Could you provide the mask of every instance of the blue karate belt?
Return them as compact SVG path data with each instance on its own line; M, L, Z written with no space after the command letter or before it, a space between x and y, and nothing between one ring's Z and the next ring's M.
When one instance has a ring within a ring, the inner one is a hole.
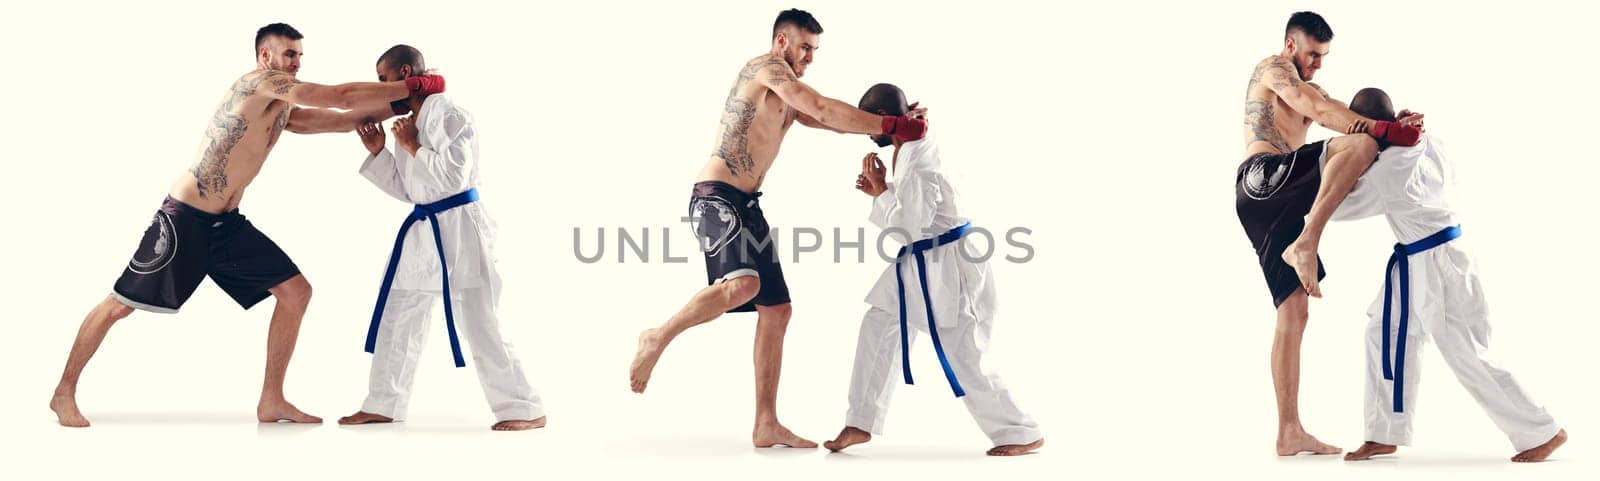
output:
M381 319L403 249L405 237L414 223L427 219L432 227L433 235L440 258L440 262L446 324L455 366L464 368L465 364L454 322L449 282L449 272L446 264L443 244L438 224L437 214L479 200L479 195L474 187L466 191L429 204L418 204L400 227L376 302L365 344L365 352L374 353Z
M1451 226L1411 244L1396 244L1386 267L1382 319L1383 338L1382 343L1382 364L1384 380L1393 381L1393 412L1403 412L1403 394L1405 358L1409 320L1409 297L1410 289L1409 266L1409 256L1424 252L1460 237L1461 233L1460 226ZM1393 290L1393 278L1388 274L1398 268L1398 281L1400 285L1398 302L1400 309L1397 335L1391 350L1390 330L1391 326L1391 298Z
M970 230L970 221L942 234L936 238L919 240L908 246L903 246L896 255L896 275L899 303L899 314L901 334L903 373L906 384L914 384L909 359L909 334L907 322L905 292L904 282L901 273L902 259L909 253L915 258L927 316L929 332L939 361L956 397L961 397L965 394L950 364L940 341L927 281L924 252L935 247L954 243L960 240Z

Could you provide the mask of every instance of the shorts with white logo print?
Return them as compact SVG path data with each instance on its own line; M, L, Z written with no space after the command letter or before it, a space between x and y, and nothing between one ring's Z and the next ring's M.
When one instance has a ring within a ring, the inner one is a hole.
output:
M277 245L252 225L237 209L219 214L207 213L168 196L155 214L139 245L113 290L119 301L131 307L158 313L174 313L181 307L207 275L243 308L247 309L269 296L269 289L301 273L299 269Z
M689 207L689 218L706 261L708 285L745 276L755 276L760 282L760 292L750 301L727 312L753 312L756 306L772 306L790 303L790 297L778 259L777 247L758 201L760 193L746 193L729 184L716 181L704 181L695 184Z
M1321 164L1326 142L1320 141L1305 145L1292 152L1273 154L1262 153L1252 156L1240 165L1236 177L1236 210L1240 221L1255 250L1275 306L1280 305L1302 285L1294 269L1281 259L1288 245L1298 238L1304 228L1304 221L1318 192L1321 179ZM1325 275L1319 256L1318 263L1318 279Z

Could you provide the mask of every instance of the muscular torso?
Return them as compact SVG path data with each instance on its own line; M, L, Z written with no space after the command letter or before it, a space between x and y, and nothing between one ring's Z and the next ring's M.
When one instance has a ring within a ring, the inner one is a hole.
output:
M256 71L242 77L233 85L207 125L197 159L187 172L174 183L170 195L180 201L204 211L218 213L236 208L245 189L259 172L267 156L288 123L291 105L263 94L262 89L277 88L271 82L263 83L266 71Z
M1292 151L1305 143L1306 136L1313 119L1297 112L1284 102L1269 85L1275 79L1263 77L1275 62L1282 64L1290 63L1289 58L1274 56L1262 60L1256 67L1249 81L1245 100L1244 131L1246 158L1262 153L1282 153Z
M725 182L747 192L753 192L759 189L778 152L783 137L796 118L795 112L787 107L781 98L756 78L763 68L782 60L771 55L763 55L748 62L740 71L737 79L726 100L714 148L700 174L698 180L715 180Z

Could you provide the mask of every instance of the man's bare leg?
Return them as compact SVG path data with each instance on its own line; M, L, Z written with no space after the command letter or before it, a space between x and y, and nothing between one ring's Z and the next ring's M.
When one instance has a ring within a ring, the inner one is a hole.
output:
M1353 134L1334 138L1327 141L1326 152L1327 159L1322 170L1319 189L1306 219L1306 225L1299 237L1287 247L1282 256L1283 260L1295 269L1305 290L1313 297L1321 297L1318 275L1317 253L1324 228L1340 204L1344 201L1359 179L1375 159L1378 151L1376 140L1365 134Z
M1554 451L1560 447L1567 441L1568 436L1563 428L1553 438L1541 445L1522 452L1513 457L1511 461L1518 462L1541 462L1548 458Z
M321 418L304 413L285 400L283 388L287 367L295 347L300 326L311 296L311 286L300 274L268 290L276 300L268 335L266 369L262 391L257 410L258 421L266 423L285 421L297 423L322 423Z
M71 427L88 427L90 424L77 407L75 397L77 385L82 371L95 353L110 329L115 322L130 315L133 309L123 304L112 295L108 295L84 319L71 350L61 378L53 394L49 407L58 415L58 421L61 425Z
M1310 452L1314 454L1338 454L1340 449L1321 442L1306 432L1299 419L1298 400L1301 343L1308 318L1308 296L1303 290L1296 290L1278 308L1277 324L1271 356L1271 367L1278 408L1279 428L1276 449L1279 456L1291 456L1303 452Z
M1369 441L1367 441L1355 451L1348 453L1344 456L1344 461L1360 461L1367 460L1375 456L1391 454L1397 452L1397 446Z
M754 346L755 383L756 389L756 417L752 440L756 447L770 447L782 445L794 448L816 448L816 443L799 437L778 422L776 411L777 391L781 372L783 343L792 310L790 303L773 306L757 306L758 318Z
M987 456L1018 456L1031 453L1042 447L1044 443L1044 439L1042 438L1031 443L1020 445L1005 445L997 446L987 451Z
M340 425L354 425L369 424L392 423L394 419L383 415L359 411L357 413L340 418L337 422Z
M517 431L537 429L542 428L546 426L546 417L541 417L531 420L507 420L498 422L490 427L495 431Z
M630 381L632 392L642 393L646 387L655 365L669 343L688 328L713 320L728 310L748 302L758 294L760 287L759 277L744 276L717 283L701 290L676 314L659 327L644 330L639 336L637 352L630 368Z
M833 452L839 452L853 445L865 443L871 440L871 434L867 431L852 427L844 427L834 440L827 441L823 444L825 448Z

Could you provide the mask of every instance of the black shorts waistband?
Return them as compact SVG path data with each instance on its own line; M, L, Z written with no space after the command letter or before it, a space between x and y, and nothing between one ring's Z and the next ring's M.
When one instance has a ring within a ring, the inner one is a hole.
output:
M240 217L239 209L236 208L222 213L210 213L178 200L169 195L163 201L161 210L175 217L188 218L203 222L226 222Z
M745 192L732 185L721 181L709 180L696 182L693 188L693 197L722 197L729 201L742 203L747 202L758 202L762 192Z

